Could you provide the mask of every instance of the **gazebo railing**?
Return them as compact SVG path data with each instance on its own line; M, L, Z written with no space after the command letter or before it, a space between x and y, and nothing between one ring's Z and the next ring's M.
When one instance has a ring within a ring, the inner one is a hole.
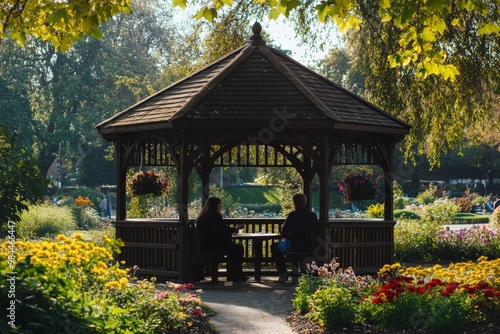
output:
M172 219L129 219L115 222L116 232L116 237L122 239L125 243L121 253L117 255L117 260L123 260L129 268L137 266L136 272L137 276L154 276L161 280L169 280L183 282L193 282L193 265L190 259L193 250L190 230L193 226L193 221L188 225ZM335 258L343 268L352 267L357 274L374 274L385 264L393 262L394 250L394 239L393 235L395 222L375 219L333 219L328 222L321 223L316 241L317 245L312 255L319 263L328 262ZM233 218L225 218L226 223L231 227L241 223L245 224L244 232L279 232L285 219ZM263 242L262 248L263 266L262 274L266 275L275 274L270 248L273 240ZM247 240L235 240L242 243L244 247L244 255L245 269L248 275L254 274L253 268L254 254L251 243ZM221 276L225 275L222 270Z

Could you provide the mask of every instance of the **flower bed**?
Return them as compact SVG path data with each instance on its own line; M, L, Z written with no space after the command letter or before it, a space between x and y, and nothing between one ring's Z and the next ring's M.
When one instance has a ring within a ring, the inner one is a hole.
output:
M402 268L400 264L387 265L382 268L377 277L357 276L352 268L343 271L335 261L324 266L319 267L312 263L308 273L301 278L292 302L295 310L302 313L304 318L318 326L323 331L332 329L358 326L376 332L391 333L401 331L408 333L413 331L421 333L460 333L466 328L476 327L498 329L500 325L500 259L488 261L486 257L480 257L477 262L455 263L445 267L437 265L433 267L416 267Z
M59 236L54 240L44 240L25 242L19 241L15 242L15 260L9 257L9 241L0 244L0 270L2 277L8 277L9 273L16 272L15 285L15 297L1 298L0 305L4 310L13 303L15 307L15 321L10 323L2 322L1 332L18 333L49 333L49 327L52 333L173 333L187 332L207 314L197 293L191 291L192 285L168 284L164 285L156 284L154 280L137 281L128 269L123 269L123 263L114 263L113 254L121 243L105 235L101 244L85 241L83 235L76 233L73 237ZM9 296L10 284L4 280L0 284L0 293L4 296Z

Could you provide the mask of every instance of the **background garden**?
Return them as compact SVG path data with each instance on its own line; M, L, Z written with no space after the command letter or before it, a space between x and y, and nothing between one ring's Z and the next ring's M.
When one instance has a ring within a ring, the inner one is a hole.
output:
M355 268L343 268L334 262L328 267L312 268L300 281L293 302L295 309L310 321L322 327L353 326L362 322L397 330L424 328L434 333L453 333L472 324L498 324L500 307L498 260L500 256L500 207L492 213L471 213L474 203L484 203L488 198L466 189L460 197L449 197L447 191L432 184L414 198L405 195L401 186L395 182L395 256L398 263L382 268L379 276L369 277L355 276ZM15 225L17 236L14 268L7 262L10 242L7 238L0 250L1 273L6 277L13 271L20 273L16 279L16 333L37 333L48 326L58 331L79 330L83 332L147 333L187 331L205 322L211 311L204 307L198 292L192 290L193 284L160 283L153 280L139 280L134 276L135 266L131 263L115 263L113 255L120 251L121 241L114 238L114 229L108 217L102 217L99 203L103 195L101 189L80 187L40 204L30 205ZM222 188L212 184L210 192L223 198L225 215L248 217L284 217L291 207L288 199L297 189L289 184L265 185L247 185L241 184ZM128 197L128 214L143 213L151 217L176 216L175 206L168 206L167 194L159 197L146 195ZM342 201L344 195L334 188L331 201L340 205L331 211L332 217L354 217L383 218L383 205L375 200L358 202L355 208ZM1 294L9 295L10 286L4 282L0 286ZM192 213L200 208L199 199L193 201ZM409 314L408 321L400 322L401 313ZM1 306L8 307L6 298ZM443 321L435 319L444 314ZM242 199L254 203L240 203Z
M134 264L115 263L112 255L120 250L109 217L103 217L101 203L105 193L113 204L116 175L114 147L100 139L94 125L242 45L249 35L252 23L281 15L295 28L297 36L312 54L325 56L309 60L307 66L412 126L411 132L395 149L395 257L399 262L381 270L381 277L362 285L349 270L348 278L334 265L321 276L317 268L300 283L295 306L298 311L310 311L310 320L327 327L373 321L379 326L427 329L437 332L457 331L471 323L499 323L498 266L499 249L498 232L499 211L483 214L482 206L489 195L499 194L500 157L499 58L495 56L499 47L498 1L488 0L418 2L412 1L278 1L217 1L208 7L204 1L123 0L28 1L6 0L0 6L0 231L6 238L0 249L0 307L6 310L15 300L15 323L0 322L2 332L35 333L69 332L74 333L147 333L185 331L195 326L208 313L191 287L134 280ZM223 198L226 217L283 216L291 209L289 199L301 182L293 172L261 169L220 169L213 172L211 193ZM158 198L130 196L127 201L127 217L176 217L176 173L167 169L169 193ZM337 185L348 171L335 168L330 187L330 217L381 217L383 199L345 204ZM192 174L189 217L195 217L200 205L200 184ZM286 50L264 29L268 44L294 57L293 50ZM8 279L13 271L17 273L14 292ZM178 15L177 7L187 7L188 15ZM485 187L482 191L475 190L476 179ZM416 269L418 263L432 269ZM403 314L410 322L399 322Z

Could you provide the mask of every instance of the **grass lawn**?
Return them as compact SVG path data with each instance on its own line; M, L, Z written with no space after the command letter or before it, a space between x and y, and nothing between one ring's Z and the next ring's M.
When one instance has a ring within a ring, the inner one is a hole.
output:
M236 185L234 186L225 186L224 190L233 197L234 201L237 201L242 204L251 204L280 203L281 199L277 187L272 186L250 185ZM330 190L329 200L331 209L340 208L344 208L348 207L342 202L342 194L337 190ZM313 190L312 199L313 206L315 207L319 206L319 196L318 192Z

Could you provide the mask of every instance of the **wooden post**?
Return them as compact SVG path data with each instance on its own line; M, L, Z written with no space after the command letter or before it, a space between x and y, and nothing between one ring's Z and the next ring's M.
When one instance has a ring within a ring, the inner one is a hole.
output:
M303 187L303 192L305 196L306 194L307 200L307 206L311 211L312 207L312 180L314 176L312 172L311 163L311 158L309 157L304 156L304 162L303 160L304 166Z
M320 188L319 199L320 203L319 214L319 220L323 222L328 222L329 218L329 185L330 163L330 157L329 138L326 134L321 138L320 157L320 165L318 170L320 182Z
M384 219L388 221L393 221L393 190L394 170L393 172L394 143L387 144L388 153L387 151L387 156L382 167L384 171L384 180L385 185L384 189L385 195L385 202Z
M117 140L115 149L117 155L116 159L117 183L117 190L116 213L116 220L122 220L126 219L126 188L127 166L128 166L125 155L121 139Z

